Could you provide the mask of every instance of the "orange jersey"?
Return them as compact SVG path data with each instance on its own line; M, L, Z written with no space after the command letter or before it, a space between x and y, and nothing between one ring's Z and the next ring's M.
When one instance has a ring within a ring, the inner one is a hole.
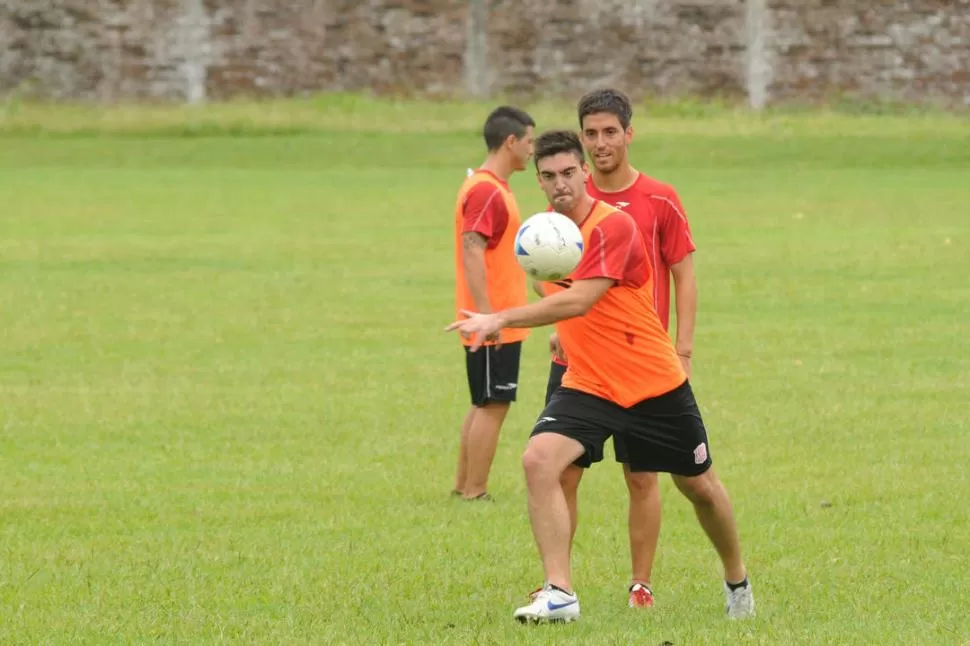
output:
M558 322L555 327L568 358L568 367L562 381L562 386L595 395L626 407L666 393L681 385L687 378L672 342L656 311L653 301L653 274L646 247L635 222L631 216L601 201L596 201L590 213L580 227L584 241L584 253L580 264L565 280L544 284L546 295L560 291L579 279L610 278L616 282L585 315Z
M455 226L456 318L461 318L460 309L476 311L477 307L468 288L464 270L462 234L475 231L487 240L484 254L488 297L493 311L522 306L528 303L527 277L515 258L514 240L521 223L520 213L516 201L507 184L489 171L479 170L466 179L458 193L455 209ZM530 330L506 328L501 332L501 342L508 343L525 340ZM462 339L463 345L470 345L473 341Z

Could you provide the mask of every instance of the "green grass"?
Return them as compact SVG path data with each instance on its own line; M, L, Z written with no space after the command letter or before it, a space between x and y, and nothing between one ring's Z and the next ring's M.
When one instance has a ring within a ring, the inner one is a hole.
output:
M664 477L664 521L655 579L659 607L647 615L626 610L626 495L618 467L607 460L584 479L574 566L585 617L573 626L524 628L510 614L542 577L527 521L519 458L545 385L544 329L525 348L520 397L506 425L491 479L495 505L465 505L450 499L459 421L467 406L460 349L441 329L452 317L451 205L465 169L482 158L476 129L483 107L455 104L405 106L345 98L280 107L278 120L253 106L216 106L191 113L177 108L116 108L105 117L84 108L7 107L0 147L0 508L0 640L4 643L540 643L575 638L579 643L962 644L970 640L967 599L970 384L970 217L970 129L958 119L830 114L661 114L641 122L635 162L679 187L694 227L701 300L693 369L718 471L732 493L759 605L758 619L737 625L723 619L717 561L683 500ZM526 214L544 204L531 176L512 179ZM538 107L548 124L569 125L569 109Z

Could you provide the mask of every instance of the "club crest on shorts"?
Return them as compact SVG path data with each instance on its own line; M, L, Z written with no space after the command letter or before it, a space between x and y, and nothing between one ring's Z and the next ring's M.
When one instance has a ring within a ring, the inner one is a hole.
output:
M695 464L703 464L707 459L707 449L705 443L701 443L695 448L693 452Z

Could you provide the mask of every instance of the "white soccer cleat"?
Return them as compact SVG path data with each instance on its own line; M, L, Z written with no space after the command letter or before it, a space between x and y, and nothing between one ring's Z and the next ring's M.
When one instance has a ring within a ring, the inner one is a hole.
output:
M726 612L729 619L742 619L755 616L755 605L752 588L750 582L744 587L732 590L725 583L726 605Z
M533 595L531 603L516 610L513 617L521 623L566 623L574 621L580 617L580 608L578 597L574 594L570 595L547 584L542 590Z

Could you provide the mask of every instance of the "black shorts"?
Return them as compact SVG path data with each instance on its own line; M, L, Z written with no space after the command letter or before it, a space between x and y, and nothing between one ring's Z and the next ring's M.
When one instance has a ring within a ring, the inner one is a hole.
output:
M629 408L624 408L608 400L576 390L560 387L554 393L535 424L531 435L551 432L575 439L584 445L585 453L574 463L584 468L603 460L603 445L610 436L621 439L626 453L625 459L632 472L662 472L686 476L697 476L708 470L712 464L706 430L689 382L685 382L666 394L642 401Z
M521 342L505 343L497 349L493 346L484 346L473 352L465 347L467 379L473 406L482 406L490 402L512 402L516 400L521 351Z
M564 375L566 371L566 366L553 361L550 364L550 368L546 391L545 404L548 405L554 393L560 386ZM614 450L615 460L620 463L626 464L630 463L629 453L624 436L614 434L612 438Z

